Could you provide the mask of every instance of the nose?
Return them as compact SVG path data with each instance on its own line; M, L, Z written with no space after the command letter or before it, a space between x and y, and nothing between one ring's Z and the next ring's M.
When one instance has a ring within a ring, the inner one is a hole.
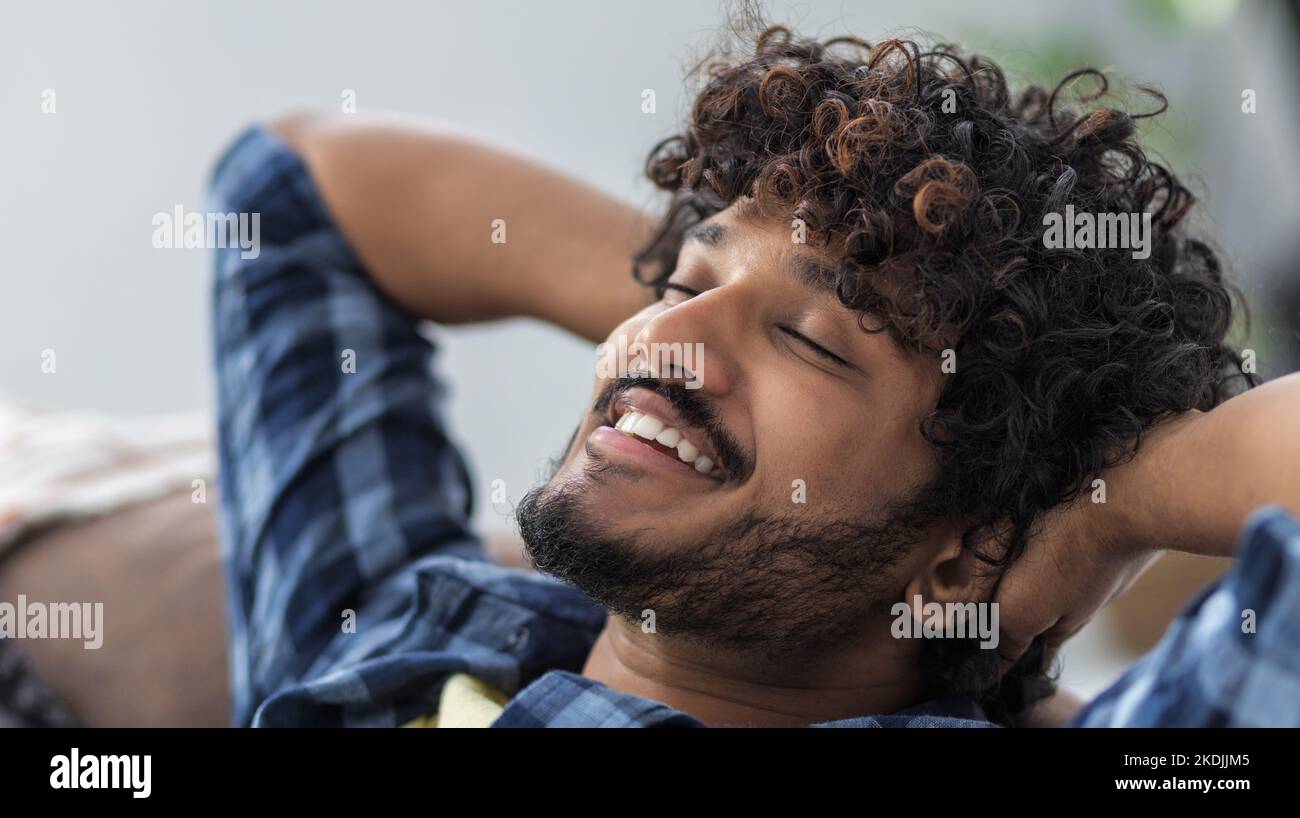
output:
M738 345L741 329L736 313L739 306L725 291L725 286L704 292L654 315L636 333L633 349L644 359L638 363L652 376L660 380L681 382L689 389L701 389L715 397L722 397L735 391L739 372L737 361L732 352Z

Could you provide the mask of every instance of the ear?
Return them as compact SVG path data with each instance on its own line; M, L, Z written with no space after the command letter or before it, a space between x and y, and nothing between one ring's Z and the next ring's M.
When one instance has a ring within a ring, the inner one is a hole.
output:
M941 604L991 601L1001 573L976 556L972 549L963 545L965 532L955 526L940 536L940 544L906 584L904 601L911 607L918 595L923 603L936 602ZM913 610L914 615L919 617L921 612Z

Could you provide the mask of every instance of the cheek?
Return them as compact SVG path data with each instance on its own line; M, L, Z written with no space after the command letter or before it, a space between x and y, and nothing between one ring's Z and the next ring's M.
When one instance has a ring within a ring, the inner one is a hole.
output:
M829 403L822 389L820 403L794 403L784 399L765 414L757 431L758 455L756 475L760 475L762 504L771 508L820 508L829 513L851 510L855 513L867 512L905 494L922 478L930 461L927 446L917 430L915 418L897 416L897 410L856 404L852 411Z
M765 402L767 410L755 409L755 436L757 457L755 474L760 488L760 503L773 510L827 507L828 502L839 508L849 492L861 490L864 484L861 453L872 448L869 425L859 425L844 416L829 411L824 402L791 400L792 396L819 393L801 389L795 390L783 389ZM819 396L825 398L824 389Z

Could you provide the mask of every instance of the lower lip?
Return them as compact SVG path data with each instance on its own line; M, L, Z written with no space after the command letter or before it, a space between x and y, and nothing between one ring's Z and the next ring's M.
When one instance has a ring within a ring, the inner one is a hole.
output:
M594 430L589 437L589 442L595 443L606 449L610 449L637 461L653 466L671 469L713 483L718 483L715 479L696 471L693 465L667 455L633 437L626 435L610 426L601 426Z

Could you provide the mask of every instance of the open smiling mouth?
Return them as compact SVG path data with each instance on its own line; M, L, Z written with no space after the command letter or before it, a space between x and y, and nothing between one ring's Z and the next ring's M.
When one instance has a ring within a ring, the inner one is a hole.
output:
M616 409L618 419L611 428L626 437L668 459L674 460L682 467L690 468L699 474L720 481L725 480L725 474L708 455L701 452L699 447L694 443L679 429L667 425L665 421L646 412L630 407L620 407Z

